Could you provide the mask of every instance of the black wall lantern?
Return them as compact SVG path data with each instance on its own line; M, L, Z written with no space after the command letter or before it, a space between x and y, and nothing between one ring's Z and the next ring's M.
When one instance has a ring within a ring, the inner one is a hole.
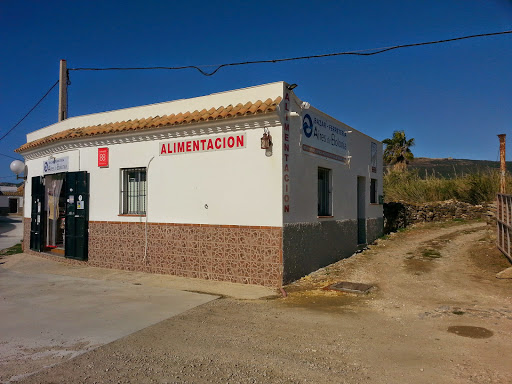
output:
M272 142L272 138L267 128L264 128L264 132L262 137L261 140L261 149L265 149L265 155L267 156L271 156L272 154L272 146L273 146Z

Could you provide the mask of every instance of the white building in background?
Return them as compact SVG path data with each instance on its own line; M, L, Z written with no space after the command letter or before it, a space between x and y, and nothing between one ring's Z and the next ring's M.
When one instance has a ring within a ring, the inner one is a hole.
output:
M23 185L19 186L0 186L0 215L4 215L22 213L23 209Z
M285 82L268 84L193 98L70 118L28 134L26 143L16 151L25 157L28 171L25 192L25 249L37 252L46 252L84 261L90 265L278 287L321 267L351 255L360 245L374 241L383 232L382 189L382 144L300 100Z

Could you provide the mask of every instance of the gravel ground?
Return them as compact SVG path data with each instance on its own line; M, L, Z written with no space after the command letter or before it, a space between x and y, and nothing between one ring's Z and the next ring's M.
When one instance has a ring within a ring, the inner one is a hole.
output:
M495 274L510 265L494 247L491 230L483 223L449 223L420 226L391 236L363 252L318 271L287 287L289 297L252 300L218 299L50 368L24 379L24 383L350 383L512 383L512 279L495 279ZM331 283L344 280L371 284L376 287L366 296L322 289Z

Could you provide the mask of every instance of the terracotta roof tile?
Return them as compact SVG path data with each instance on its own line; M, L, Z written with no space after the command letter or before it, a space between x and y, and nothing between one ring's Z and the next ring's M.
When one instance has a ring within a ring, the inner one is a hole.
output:
M211 115L211 119L217 119L221 117L220 115L221 113L224 109L223 107L220 107L216 109Z
M240 104L235 105L231 110L226 116L227 117L232 117L236 116L236 115L241 108L242 106L242 104L238 103Z
M233 106L232 105L228 105L225 109L224 107L220 112L219 110L219 118L226 118L230 112L233 108Z
M142 130L187 124L203 121L205 121L266 113L274 112L283 98L279 97L274 100L270 98L263 102L259 100L253 103L249 102L242 104L223 106L217 108L213 107L208 110L204 109L200 111L189 112L137 119L69 129L25 144L14 151L18 153L62 140L116 133L137 130Z
M248 110L249 113L252 114L256 113L259 107L263 104L261 100L259 100L253 104L252 105Z

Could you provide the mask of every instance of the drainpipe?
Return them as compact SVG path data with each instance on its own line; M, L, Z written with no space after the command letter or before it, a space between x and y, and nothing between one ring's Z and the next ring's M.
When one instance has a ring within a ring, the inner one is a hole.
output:
M145 243L144 254L143 263L145 264L147 259L148 239L148 232L147 228L148 224L149 202L149 167L154 158L154 155L149 161L146 170L146 205L145 226Z

